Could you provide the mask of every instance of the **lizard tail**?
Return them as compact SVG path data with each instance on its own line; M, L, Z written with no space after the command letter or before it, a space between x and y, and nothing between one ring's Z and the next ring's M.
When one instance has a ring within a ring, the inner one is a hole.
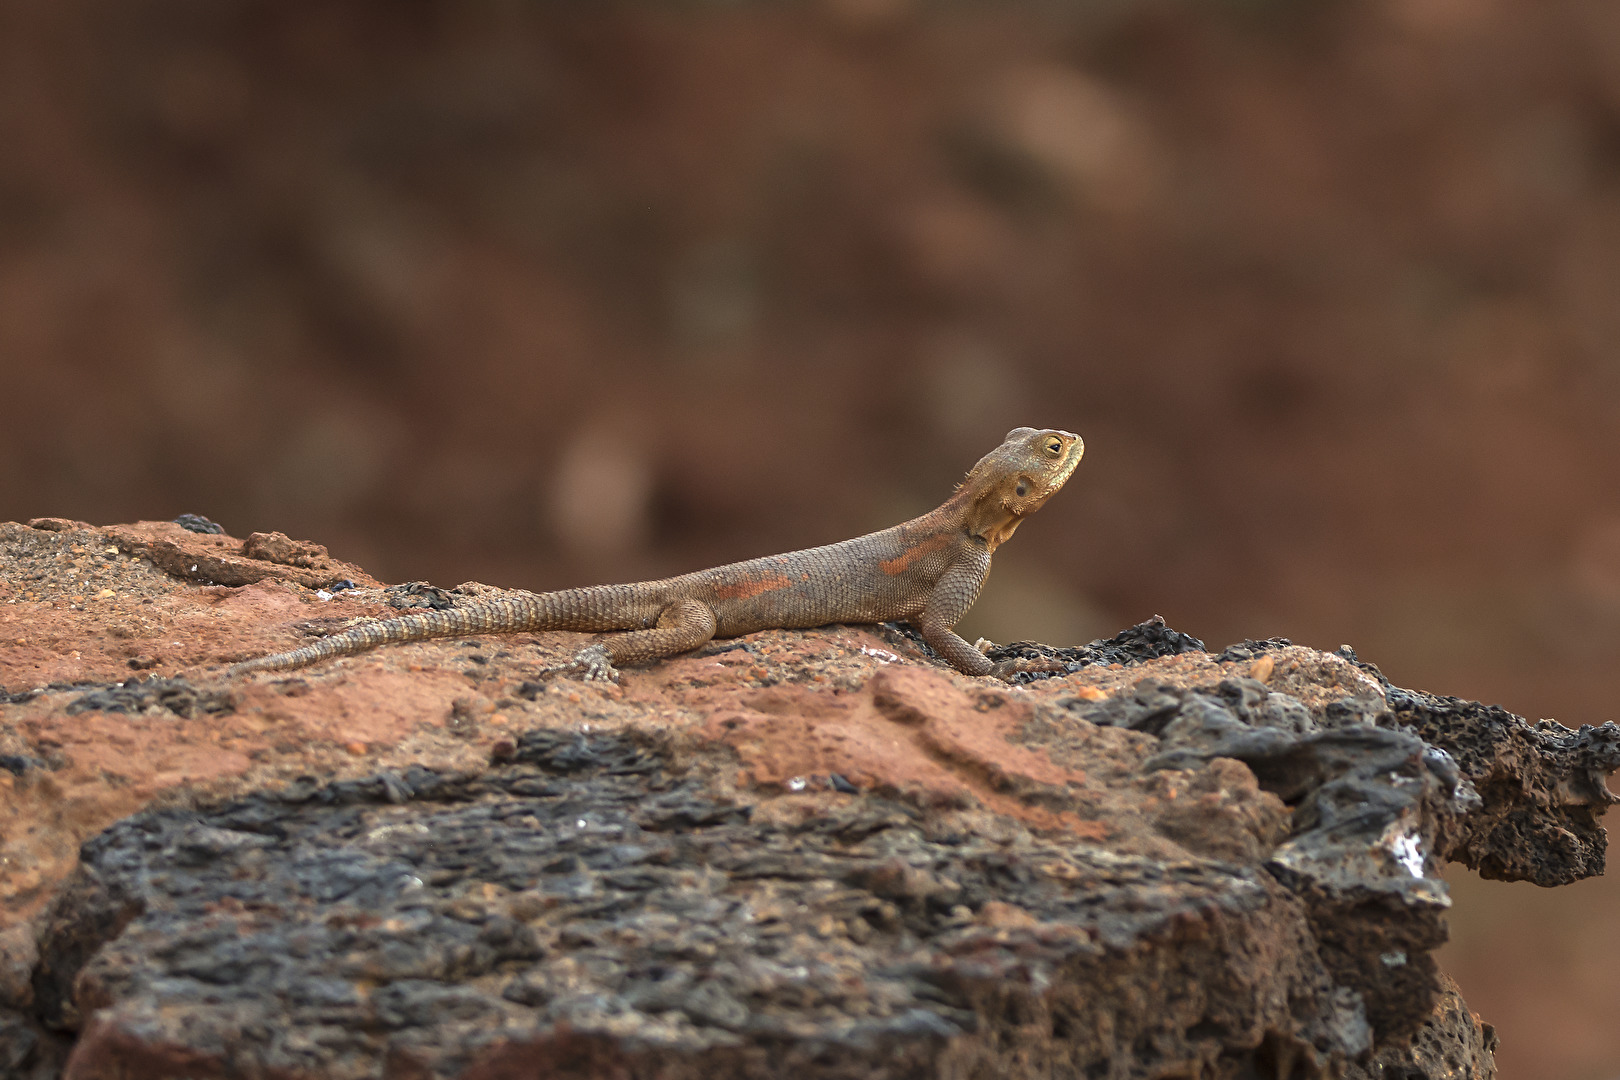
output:
M228 678L256 672L299 668L333 657L358 654L386 644L450 636L569 628L561 592L477 602L453 609L423 612L360 625L294 650L255 658L232 665L227 671Z

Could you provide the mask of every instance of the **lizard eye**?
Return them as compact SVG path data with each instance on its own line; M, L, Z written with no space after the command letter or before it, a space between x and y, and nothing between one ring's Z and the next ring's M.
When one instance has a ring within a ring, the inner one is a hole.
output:
M1055 456L1060 454L1062 447L1061 440L1052 437L1045 445L1045 449L1048 454Z

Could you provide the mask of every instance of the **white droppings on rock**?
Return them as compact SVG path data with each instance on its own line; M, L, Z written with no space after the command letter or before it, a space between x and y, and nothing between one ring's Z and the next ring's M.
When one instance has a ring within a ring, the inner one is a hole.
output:
M1406 833L1393 839L1390 845L1391 852L1397 861L1415 878L1424 878L1424 859L1420 839L1416 834Z

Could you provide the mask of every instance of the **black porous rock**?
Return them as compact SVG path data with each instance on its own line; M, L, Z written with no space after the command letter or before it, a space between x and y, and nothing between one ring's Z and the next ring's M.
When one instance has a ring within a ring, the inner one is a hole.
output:
M151 677L144 679L136 677L121 683L98 686L67 705L65 711L69 716L91 711L139 714L156 708L184 718L231 712L235 707L234 696L229 689L199 687L182 677Z
M201 515L186 513L179 516L172 521L188 531L201 534L212 535L224 535L226 530L218 524Z
M116 1061L121 1075L518 1076L935 1076L944 1067L984 1076L1148 1076L1169 1065L1247 1076L1281 1055L1321 1077L1369 1054L1374 1042L1361 1000L1319 963L1304 905L1265 871L1211 860L1155 861L1017 830L992 836L938 832L915 806L864 795L793 827L755 821L748 807L712 793L653 739L549 730L524 735L510 764L460 776L420 768L349 782L297 785L200 810L156 809L130 818L85 844L81 869L44 921L33 1006L43 1030L80 1030L74 1061L90 1075Z
M1106 666L1112 664L1132 666L1162 657L1206 650L1201 640L1168 627L1162 617L1156 615L1107 639L1100 639L1085 645L1062 648L1024 641L990 649L987 655L997 661L1011 658L1060 662L1071 672L1089 666ZM1053 673L1025 672L1018 675L1014 681L1025 682L1053 677Z

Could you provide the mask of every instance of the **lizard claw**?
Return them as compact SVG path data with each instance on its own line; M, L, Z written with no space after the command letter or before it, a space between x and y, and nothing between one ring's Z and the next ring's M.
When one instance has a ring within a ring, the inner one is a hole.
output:
M600 644L594 644L581 650L571 662L541 669L536 673L541 678L578 673L583 681L619 682L619 673L612 664L611 656L605 647Z
M1011 682L1014 675L1025 672L1040 673L1066 673L1068 669L1067 665L1060 661L1048 660L1031 660L1016 658L1012 658L996 663L989 674L994 677Z
M581 677L586 681L619 682L619 674L612 664L611 656L606 648L599 643L585 647L577 654L570 666L571 669L581 671Z

